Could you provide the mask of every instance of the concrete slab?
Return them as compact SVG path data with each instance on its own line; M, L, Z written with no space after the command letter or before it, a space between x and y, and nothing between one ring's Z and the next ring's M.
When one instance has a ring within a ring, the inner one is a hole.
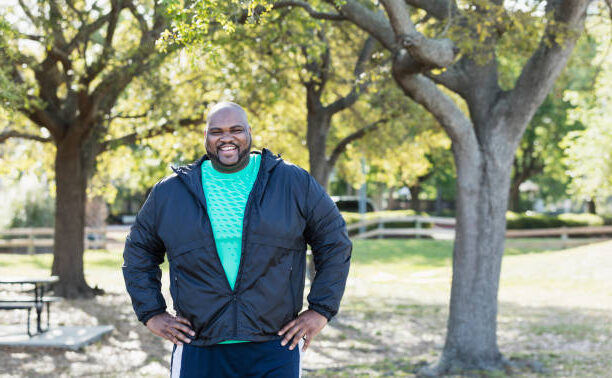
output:
M104 335L111 332L114 328L112 325L102 325L100 326L65 326L51 327L49 331L29 337L23 327L15 326L0 326L0 346L25 347L35 347L58 348L64 349L77 350L100 339Z

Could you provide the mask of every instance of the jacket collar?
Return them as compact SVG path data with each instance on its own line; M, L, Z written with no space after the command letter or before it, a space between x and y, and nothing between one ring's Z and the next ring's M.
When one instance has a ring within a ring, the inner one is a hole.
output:
M192 194L205 209L207 208L202 184L201 167L204 161L209 160L209 156L205 155L196 161L188 165L177 167L171 167L180 179L187 187ZM269 173L282 161L281 157L264 148L261 152L257 151L251 151L251 153L261 154L262 158L261 159L260 171L257 179L252 190L255 190L257 182L261 180L262 184L259 188L259 190L254 194L259 195L267 183L269 177Z

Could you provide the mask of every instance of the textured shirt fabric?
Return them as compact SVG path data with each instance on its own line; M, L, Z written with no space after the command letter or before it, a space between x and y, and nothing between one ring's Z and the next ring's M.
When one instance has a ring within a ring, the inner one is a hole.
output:
M261 156L257 154L252 154L246 167L235 173L223 173L214 169L210 160L205 161L202 165L202 182L206 200L208 212L218 253L230 287L234 289L240 263L242 244L242 234L243 222L246 204L259 170Z
M234 289L240 264L242 245L242 234L244 215L247 201L260 168L261 154L251 154L248 165L240 171L232 173L223 173L216 170L209 159L202 164L202 183L207 204L208 214L210 219L218 254L228 282L232 290ZM244 341L238 340L226 340L220 344L240 343Z

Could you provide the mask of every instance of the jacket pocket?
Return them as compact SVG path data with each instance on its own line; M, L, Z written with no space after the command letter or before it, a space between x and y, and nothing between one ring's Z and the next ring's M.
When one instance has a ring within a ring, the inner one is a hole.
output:
M183 316L182 313L180 305L180 292L179 283L178 270L175 270L173 276L173 281L172 283L174 287L174 295L172 296L174 303L174 307L177 313L177 315Z
M195 249L214 249L214 240L212 241L205 239L197 239L189 242L183 243L177 246L168 248L168 260L171 261L182 255Z
M295 299L296 293L295 286L293 276L293 265L291 265L289 269L289 282L291 298L292 308L293 309L292 318L296 316L298 311L299 311L296 307L296 297Z
M300 237L300 238L289 239L283 238L277 236L263 235L255 233L249 233L248 238L249 242L250 242L271 247L275 247L285 249L298 250L305 249L306 245L304 239Z

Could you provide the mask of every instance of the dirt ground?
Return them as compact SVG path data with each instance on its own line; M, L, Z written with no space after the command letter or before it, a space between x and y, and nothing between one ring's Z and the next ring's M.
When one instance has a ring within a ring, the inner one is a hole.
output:
M413 376L420 366L436 361L443 346L447 315L447 294L439 294L426 288L432 281L447 280L448 270L443 269L415 274L402 281L381 273L365 280L366 274L357 270L349 281L341 312L314 341L304 356L303 364L305 377L368 376ZM116 329L103 339L78 351L43 349L30 350L13 348L0 348L0 377L168 377L172 345L150 333L134 316L129 299L123 289L120 271L102 277L99 283L108 293L91 300L66 301L52 305L52 325L113 325ZM536 300L512 301L515 296L530 296L531 292L509 284L508 294L500 293L498 340L501 352L509 359L520 362L514 370L507 372L517 376L589 377L612 377L612 326L611 303L596 303L592 306L569 302L554 305ZM24 314L16 311L1 311L0 319L1 324L20 324ZM595 256L605 256L606 250L612 255L612 243L606 243ZM526 265L522 260L507 263L509 270ZM601 277L603 283L610 285L610 277ZM538 270L543 262L530 264ZM524 260L530 256L518 256Z

